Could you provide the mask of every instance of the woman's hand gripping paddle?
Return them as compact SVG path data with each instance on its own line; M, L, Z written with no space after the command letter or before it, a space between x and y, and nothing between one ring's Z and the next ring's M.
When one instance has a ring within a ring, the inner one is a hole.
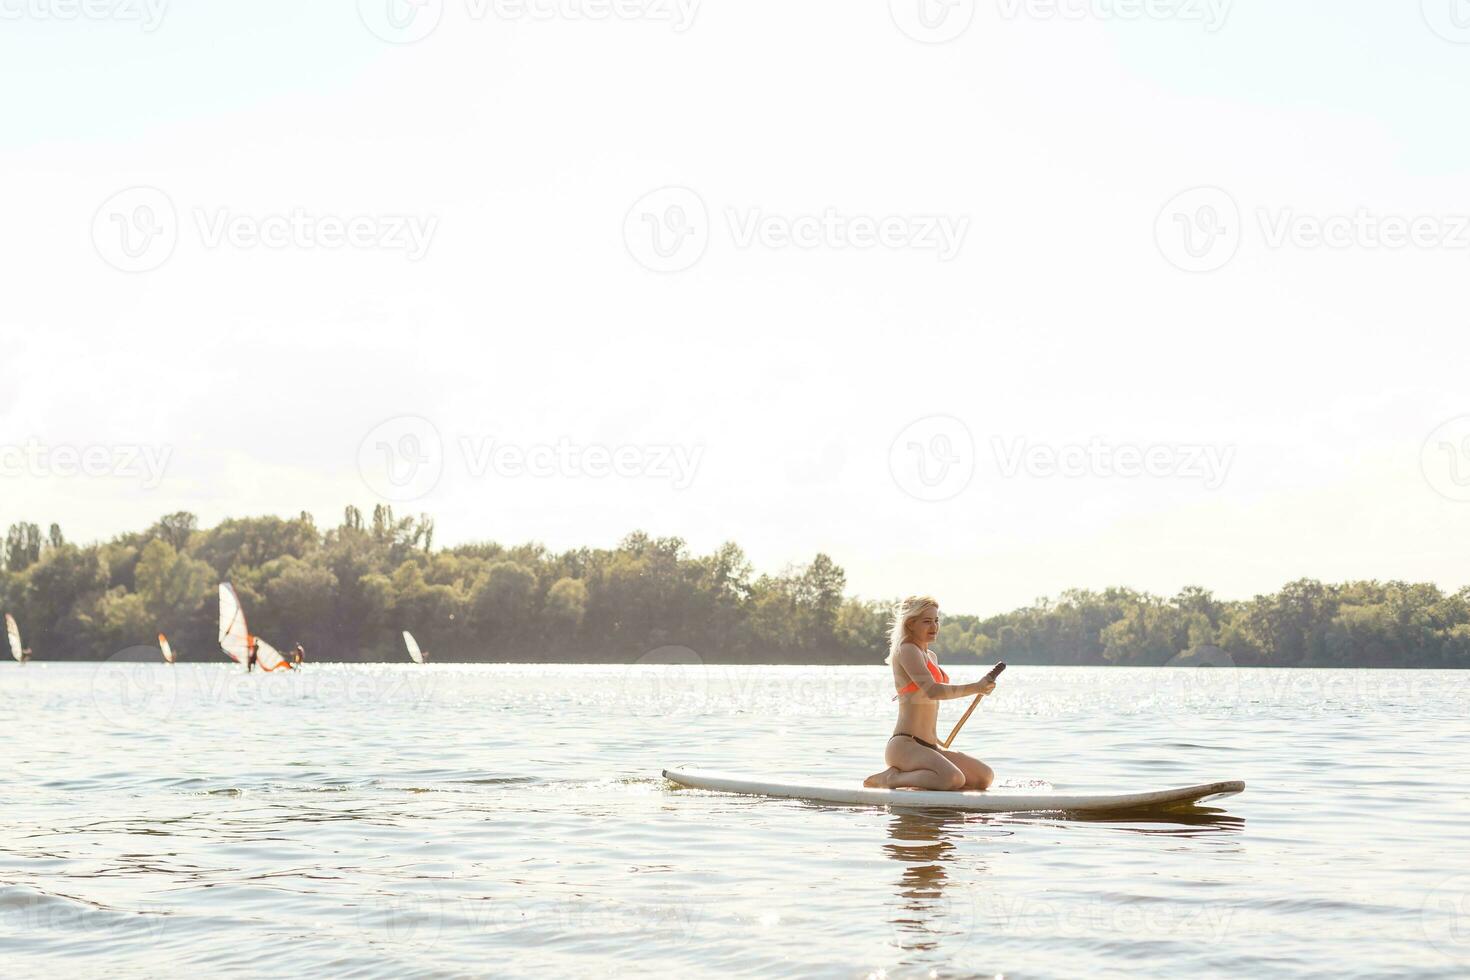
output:
M944 749L948 749L955 738L968 719L974 711L985 694L981 693L976 695L971 704L949 734L948 738L942 743ZM980 683L983 684L994 681L1006 668L1005 662L1000 662L986 674Z

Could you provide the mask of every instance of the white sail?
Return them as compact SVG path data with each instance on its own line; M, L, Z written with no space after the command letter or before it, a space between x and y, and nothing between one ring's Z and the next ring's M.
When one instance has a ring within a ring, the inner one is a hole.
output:
M6 630L10 648L13 658L19 662L24 660L23 647L18 626L12 615L7 613L5 617Z
M265 640L256 637L257 649L257 665L267 671L290 667L284 656Z
M243 609L232 585L223 582L219 587L219 643L223 652L242 665L247 662L250 636L246 625Z
M420 648L412 634L407 631L403 631L403 638L407 648L409 655L414 662L421 664L424 662L422 653Z
M164 662L171 664L175 663L175 656L170 644L165 634L159 632L158 639Z

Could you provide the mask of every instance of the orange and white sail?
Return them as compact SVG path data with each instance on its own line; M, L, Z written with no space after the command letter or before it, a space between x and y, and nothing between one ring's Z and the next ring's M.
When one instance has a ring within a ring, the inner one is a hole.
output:
M175 655L165 634L160 632L158 635L158 640L164 662L171 664L175 663Z
M409 655L414 662L420 664L424 663L423 654L418 644L412 634L407 631L403 631L402 635Z
M271 645L258 637L253 637L248 629L243 608L232 585L223 582L219 587L220 610L219 619L219 644L224 653L242 665L247 663L252 639L257 645L257 665L267 671L289 666L283 656Z
M18 626L13 616L7 613L5 617L5 624L11 653L14 659L19 662L24 660L24 651Z
M257 665L266 671L271 671L284 668L291 669L284 656L265 640L256 637L257 647Z

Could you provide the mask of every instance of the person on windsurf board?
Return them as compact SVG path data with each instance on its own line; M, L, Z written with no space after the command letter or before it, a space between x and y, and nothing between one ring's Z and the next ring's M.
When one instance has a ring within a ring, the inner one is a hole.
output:
M258 665L264 673L280 669L293 669L291 663L270 644L251 632L245 620L245 615L237 594L230 583L226 582L219 585L219 643L222 652L236 662L245 666L248 674Z

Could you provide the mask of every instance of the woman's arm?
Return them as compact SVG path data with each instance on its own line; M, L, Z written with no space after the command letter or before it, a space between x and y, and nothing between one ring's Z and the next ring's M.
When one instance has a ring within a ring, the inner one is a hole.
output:
M901 647L897 657L899 663L911 680L919 686L920 692L926 699L937 701L957 699L983 693L991 693L995 687L993 680L966 684L942 684L935 681L928 671L926 658L916 645L906 643Z
M988 694L994 691L995 685L993 681L983 682L977 682L962 685L942 684L935 683L931 680L927 688L923 692L926 697L934 701L957 699L982 693Z

